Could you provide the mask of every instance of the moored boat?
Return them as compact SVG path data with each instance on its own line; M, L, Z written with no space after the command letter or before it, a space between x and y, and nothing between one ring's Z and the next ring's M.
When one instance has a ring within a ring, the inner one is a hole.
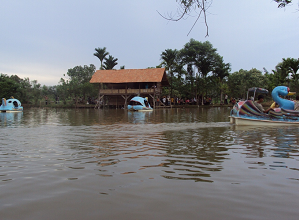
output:
M0 107L0 112L21 112L23 111L23 107L21 106L21 102L19 100L12 97L12 98L6 100L5 98L2 98L2 103Z
M135 111L152 111L153 109L150 105L147 99L148 98L138 97L140 96L137 96L133 97L130 101L128 107L127 105L128 110Z

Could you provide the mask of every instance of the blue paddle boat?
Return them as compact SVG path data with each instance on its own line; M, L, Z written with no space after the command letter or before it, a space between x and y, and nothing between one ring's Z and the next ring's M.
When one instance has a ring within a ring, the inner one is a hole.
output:
M144 97L135 96L137 97L133 97L130 101L128 107L127 105L128 110L135 111L152 111L153 109L150 105L147 99L148 98L142 98Z
M290 89L285 86L279 86L274 88L272 92L272 97L275 102L279 105L279 108L272 109L267 113L261 112L255 105L253 100L249 100L247 95L247 101L240 101L236 103L230 113L230 123L237 125L275 125L273 124L280 125L299 125L299 111L294 109L294 101L290 100L284 99L280 96L285 96L290 95L295 93L290 93ZM268 91L264 89L260 88L250 88L255 89L254 93L256 92L267 93Z
M0 107L0 112L21 112L23 111L23 107L21 106L21 102L18 100L12 97L12 98L6 100L5 98L2 98L2 105Z

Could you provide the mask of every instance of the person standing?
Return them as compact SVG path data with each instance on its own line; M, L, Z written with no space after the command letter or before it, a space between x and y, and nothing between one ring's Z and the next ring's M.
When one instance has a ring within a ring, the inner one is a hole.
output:
M48 98L49 97L45 96L45 103L47 106L48 102Z
M228 103L227 99L228 101L228 96L229 95L225 94L225 98L224 103L225 104L227 105Z

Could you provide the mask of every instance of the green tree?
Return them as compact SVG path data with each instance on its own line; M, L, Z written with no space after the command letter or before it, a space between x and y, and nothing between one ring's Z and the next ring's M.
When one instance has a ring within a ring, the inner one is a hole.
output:
M108 54L109 56L109 52L106 52L106 47L102 47L104 48L95 48L96 52L95 51L94 56L98 57L100 59L101 65L100 69L102 70L103 68L103 61Z
M296 92L299 92L298 85L299 76L298 72L299 68L299 57L298 59L292 58L283 58L283 60L281 64L282 68L284 68L289 76L289 74L291 74L292 84L293 86L296 90Z
M164 66L170 78L170 96L173 97L173 92L172 94L173 88L173 77L174 71L176 68L176 60L178 52L177 50L167 49L161 53L161 58L163 61L161 65Z
M41 97L41 84L38 83L37 80L33 80L32 82L31 80L31 94L32 100L35 105L37 105L38 101Z
M64 102L63 103L63 104L67 104L67 101L71 95L70 92L70 88L69 81L64 79L65 78L61 78L59 84L56 88L57 88L57 94L59 97L60 101Z
M190 39L190 41L184 45L184 47L180 50L178 55L179 57L180 62L182 66L186 66L186 72L185 70L186 76L186 83L187 83L190 85L185 88L189 88L190 95L191 94L192 94L196 96L197 94L196 90L194 89L195 79L195 73L194 68L195 64L196 50L197 45L199 42L193 39Z
M204 42L200 42L193 39L190 40L184 47L180 52L180 56L182 61L187 67L187 72L189 73L191 88L193 87L194 81L192 80L196 79L195 95L200 92L202 99L202 105L203 103L203 98L204 92L207 96L207 87L208 89L206 78L209 73L213 71L216 66L217 60L219 59L219 55L215 52L217 51L212 45L209 41ZM192 77L195 75L195 78Z
M281 63L278 63L275 68L276 69L272 70L272 74L269 74L266 70L266 76L268 77L269 81L269 89L273 89L277 86L283 85L288 86L289 86L290 82L289 74L289 70Z
M114 58L113 56L109 55L108 58L105 58L104 65L105 66L103 66L105 70L109 70L114 68L118 63L117 64L118 58Z
M36 81L38 80L34 80L30 82L29 78L20 79L17 75L8 76L1 73L0 78L0 93L1 97L6 98L8 98L12 96L18 99L23 103L32 103L36 104L39 98L40 98L41 90L41 85Z
M5 98L7 99L11 97L11 96L15 96L17 92L18 86L18 84L12 79L8 76L4 74L1 73L0 76L0 98Z
M241 69L237 72L231 73L228 77L228 85L230 94L235 98L243 98L243 99L247 98L247 90L252 87L259 87L263 88L268 89L268 80L266 76L262 74L262 72L254 68L250 70L249 71Z
M230 63L224 63L223 58L224 57L218 56L216 60L213 72L217 80L215 81L219 83L218 87L220 91L220 102L224 101L223 100L223 93L226 88L227 88L226 84L224 84L224 79L229 76L230 70L231 70L231 66Z
M31 93L32 91L32 85L28 77L23 79L20 78L16 75L12 75L10 78L16 82L18 86L17 90L14 96L15 97L16 97L23 103L28 103L32 102L32 98L33 98Z
M80 66L77 66L73 68L68 70L67 74L70 78L67 80L61 79L60 82L61 84L59 88L59 92L63 88L69 89L68 90L68 96L72 97L75 101L77 106L79 100L80 101L85 101L87 96L93 96L95 93L95 88L93 84L89 83L90 80L96 69L94 65L90 63L90 66L84 65L84 67ZM66 94L61 94L65 97L62 98L65 98Z

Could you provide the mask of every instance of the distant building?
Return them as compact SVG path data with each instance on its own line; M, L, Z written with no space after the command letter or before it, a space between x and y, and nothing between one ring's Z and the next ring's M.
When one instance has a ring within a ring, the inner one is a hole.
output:
M165 68L151 68L147 69L131 69L109 70L99 70L95 72L90 81L90 83L99 83L99 93L98 98L100 102L106 105L115 106L122 106L126 107L131 98L138 95L144 97L148 97L149 103L155 108L156 103L155 101L157 97L160 98L163 86L169 86L169 84L165 70Z

